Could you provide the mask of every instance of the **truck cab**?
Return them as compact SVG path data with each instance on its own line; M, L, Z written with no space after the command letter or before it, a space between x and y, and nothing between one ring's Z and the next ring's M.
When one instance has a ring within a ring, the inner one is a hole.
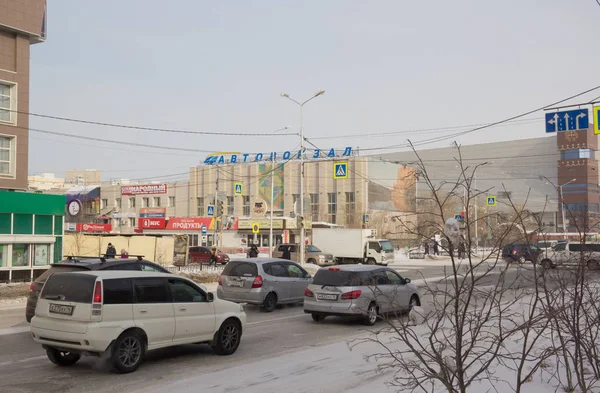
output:
M390 241L385 239L369 239L365 245L365 263L370 264L388 265L389 263L393 263L395 255L393 247Z

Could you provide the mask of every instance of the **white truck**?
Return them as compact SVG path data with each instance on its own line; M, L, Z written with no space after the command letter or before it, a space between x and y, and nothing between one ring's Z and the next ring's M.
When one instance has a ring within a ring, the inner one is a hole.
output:
M392 245L389 240L383 239L376 239L377 231L373 229L354 229L332 228L312 228L312 242L315 246L332 254L338 264L353 263L361 263L386 265L394 261L394 250Z

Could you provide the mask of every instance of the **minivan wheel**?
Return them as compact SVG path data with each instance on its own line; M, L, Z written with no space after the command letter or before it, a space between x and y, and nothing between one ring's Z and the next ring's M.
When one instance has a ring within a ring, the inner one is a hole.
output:
M541 265L543 269L551 269L552 267L552 262L548 259L544 259L543 261L542 259Z
M325 318L325 316L313 313L314 314L311 314L313 321L318 322L320 322L324 320Z
M226 320L218 331L213 345L213 349L216 354L225 356L233 354L239 346L242 332L239 323L233 320Z
M524 256L520 256L518 257L518 261L520 264L524 264L526 262L526 258Z
M112 353L112 363L118 372L123 373L135 372L143 360L145 352L145 344L142 338L137 334L133 332L126 332L117 339L114 345Z
M267 295L262 304L261 307L265 312L271 312L275 310L277 305L277 298L275 294L271 292Z
M374 303L370 303L367 310L367 313L364 319L363 323L368 326L374 326L377 321L377 307Z
M409 303L409 309L414 309L412 308L417 307L421 306L420 300L418 296L417 295L413 295L410 300Z
M60 366L65 367L71 366L75 364L80 360L81 356L78 354L73 353L59 350L54 348L47 348L46 350L49 360L56 365Z

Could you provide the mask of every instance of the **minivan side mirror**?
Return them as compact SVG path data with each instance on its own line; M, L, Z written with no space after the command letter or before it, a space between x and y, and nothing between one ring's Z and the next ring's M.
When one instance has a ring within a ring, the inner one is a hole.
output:
M211 292L207 292L207 298L208 302L213 302L214 300L214 294Z
M411 279L409 278L405 278L404 281L405 284L411 283Z

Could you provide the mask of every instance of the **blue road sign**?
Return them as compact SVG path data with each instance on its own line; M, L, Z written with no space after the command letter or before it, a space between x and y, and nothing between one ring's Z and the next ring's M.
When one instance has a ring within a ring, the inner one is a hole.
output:
M363 221L364 219L364 223L369 223L369 218L370 220L369 214L364 214Z
M546 133L548 133L586 129L589 127L589 113L587 108L567 111L545 113Z
M208 205L207 208L207 216L212 217L214 216L215 210L215 206L213 205Z
M241 196L243 188L242 183L236 182L235 185L235 193L233 193L237 196Z
M201 228L201 233L202 235L206 235L207 233L207 228L204 224Z
M455 214L455 219L460 222L464 221L463 220L463 216L461 214L457 214L456 216Z
M494 196L487 196L486 206L496 206L496 197Z
M339 179L348 178L348 162L335 162L334 165L334 179Z

